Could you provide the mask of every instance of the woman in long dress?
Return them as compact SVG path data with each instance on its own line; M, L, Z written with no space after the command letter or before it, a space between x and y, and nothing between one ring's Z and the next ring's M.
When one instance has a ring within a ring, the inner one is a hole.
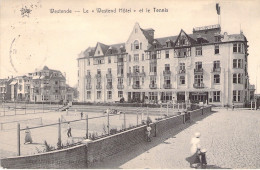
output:
M190 167L195 168L193 167L198 167L200 164L201 163L200 156L199 157L201 147L200 142L200 133L198 132L196 133L195 134L195 138L194 136L191 140L191 145L192 145L190 150L191 152L191 156L185 159L190 163ZM196 166L193 165L195 164Z
M30 129L29 131L28 127L27 125L25 132L25 143L24 144L30 143L31 144L32 143L32 139Z

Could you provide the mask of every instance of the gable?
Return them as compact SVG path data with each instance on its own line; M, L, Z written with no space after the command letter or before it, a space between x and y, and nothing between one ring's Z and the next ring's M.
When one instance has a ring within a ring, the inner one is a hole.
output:
M98 43L95 50L94 56L104 56L104 54L101 47L100 43Z
M191 39L182 29L181 31L177 39L176 38L175 47L190 46L191 46Z

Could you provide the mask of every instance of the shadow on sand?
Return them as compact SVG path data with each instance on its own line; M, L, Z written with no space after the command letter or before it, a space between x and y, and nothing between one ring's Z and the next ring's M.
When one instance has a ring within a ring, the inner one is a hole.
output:
M108 169L106 168L113 169L118 169L122 165L145 152L158 145L163 143L165 144L169 144L169 142L166 142L167 139L172 138L177 138L174 136L186 129L209 116L218 111L213 111L204 115L196 118L189 123L183 124L173 129L170 129L162 134L157 134L157 136L152 138L152 142L146 143L141 143L134 146L118 153L105 159L101 162L97 162L92 166L87 168L104 169ZM211 166L213 167L214 165L209 165L209 169ZM173 168L175 167L170 167Z

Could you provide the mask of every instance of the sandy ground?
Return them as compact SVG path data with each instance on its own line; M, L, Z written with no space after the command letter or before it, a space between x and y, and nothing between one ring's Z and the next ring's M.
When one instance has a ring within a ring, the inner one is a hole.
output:
M190 124L181 125L178 129L173 129L165 133L159 137L153 137L152 142L143 144L136 145L135 147L124 151L98 164L94 168L107 168L144 169L148 168L157 169L165 168L169 169L178 168L183 168L187 169L190 168L188 163L185 159L190 156L190 142L191 138L195 132L201 132L201 142L202 148L207 148L207 155L208 169L220 169L224 168L226 169L231 168L233 169L244 168L248 169L253 168L260 168L260 148L259 150L260 142L260 111L241 110L229 111L222 109L215 109L215 113L209 115L205 118L198 118Z

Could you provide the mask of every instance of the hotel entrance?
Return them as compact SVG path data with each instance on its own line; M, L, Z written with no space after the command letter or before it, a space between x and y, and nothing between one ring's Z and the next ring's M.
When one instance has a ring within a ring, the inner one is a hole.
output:
M208 92L190 92L189 94L189 98L192 103L200 103L198 102L208 103Z

